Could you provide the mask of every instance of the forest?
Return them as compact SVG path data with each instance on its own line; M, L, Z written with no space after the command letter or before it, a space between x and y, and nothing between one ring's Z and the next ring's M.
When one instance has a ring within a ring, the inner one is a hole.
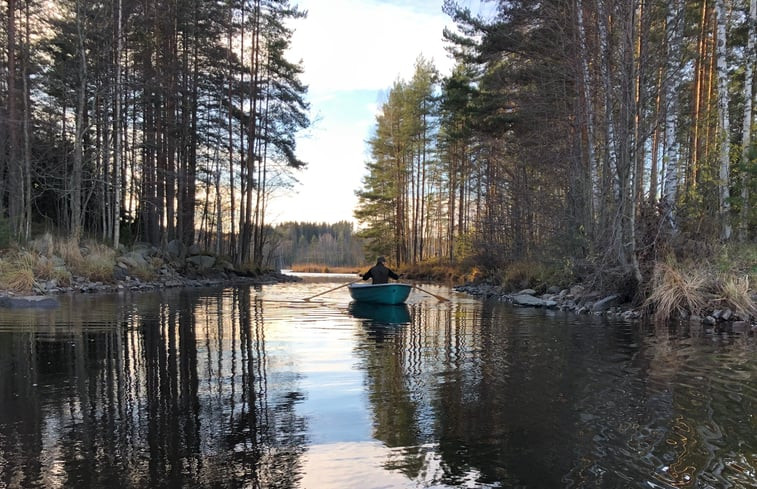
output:
M303 264L319 265L327 267L358 267L367 263L363 248L363 240L356 236L353 224L347 220L335 223L287 222L272 227L273 237L269 248L273 257L270 261L279 268L290 268L294 265Z
M156 0L60 0L52 3L38 0L10 0L0 14L2 54L0 85L0 231L6 241L27 241L41 229L77 239L90 236L118 249L120 243L147 242L158 246L177 239L188 245L197 242L209 244L213 252L231 257L236 264L261 265L266 235L266 207L271 191L291 184L291 171L304 165L295 155L295 134L309 125L301 66L286 59L292 32L287 22L305 15L285 0L234 0L223 2Z
M419 56L412 79L395 81L377 114L355 215L366 256L386 255L398 267L432 263L469 271L469 276L503 282L511 276L541 274L541 282L592 281L595 287L638 296L666 270L713 258L727 271L755 280L755 242L755 52L757 0L505 0L487 2L493 13L484 17L451 0L440 5L451 21L443 35L456 65L450 74L440 74L431 61ZM271 247L281 245L279 260L314 237L292 226L289 238L273 232L265 212L271 193L292 186L294 172L306 164L296 156L296 134L310 125L302 65L287 59L292 20L307 16L287 0L100 0L8 0L0 16L0 247L28 241L44 230L76 239L93 238L116 249L123 243L201 243L208 251L259 268L276 256Z
M646 294L659 275L681 269L686 262L701 269L709 258L723 262L730 273L756 278L754 197L757 150L755 140L754 79L757 6L756 0L679 0L664 2L641 0L512 0L495 2L496 14L485 18L450 0L443 7L457 26L444 32L456 64L450 76L441 76L430 61L419 57L411 80L396 80L376 117L367 169L356 214L370 250L392 256L398 263L447 262L470 268L498 281L542 271L543 279L593 282L599 289L624 291L629 297Z

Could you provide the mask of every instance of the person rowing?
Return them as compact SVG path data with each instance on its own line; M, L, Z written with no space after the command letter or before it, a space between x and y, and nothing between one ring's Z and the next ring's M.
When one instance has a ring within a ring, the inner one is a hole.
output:
M384 284L388 283L390 278L397 280L401 277L385 265L386 260L384 256L379 256L375 265L368 270L365 274L360 275L363 281L364 280L372 279L372 284Z

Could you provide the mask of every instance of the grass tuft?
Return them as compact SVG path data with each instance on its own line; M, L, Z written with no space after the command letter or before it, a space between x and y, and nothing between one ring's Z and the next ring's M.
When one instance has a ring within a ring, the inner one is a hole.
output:
M4 289L19 293L24 293L31 292L35 284L35 275L34 270L37 264L37 259L36 255L24 252L7 257L2 263L0 267L0 286Z
M746 319L757 316L757 306L751 296L749 275L740 277L727 276L718 281L716 286L717 292L717 301L724 307L730 308L742 318Z
M655 267L652 282L652 290L645 304L654 310L654 320L659 322L689 314L700 314L707 304L707 294L706 290L708 283L707 277L703 274L693 270L689 271L679 270L666 263L658 263Z

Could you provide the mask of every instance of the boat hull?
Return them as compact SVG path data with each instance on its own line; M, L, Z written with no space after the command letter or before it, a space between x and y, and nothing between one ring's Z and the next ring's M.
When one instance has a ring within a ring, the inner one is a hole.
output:
M409 295L413 285L398 283L389 283L387 284L351 284L348 288L352 299L358 302L362 302L378 304L403 304Z

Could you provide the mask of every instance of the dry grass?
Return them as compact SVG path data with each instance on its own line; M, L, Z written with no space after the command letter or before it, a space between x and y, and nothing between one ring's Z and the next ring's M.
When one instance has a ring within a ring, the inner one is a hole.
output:
M31 292L36 282L34 270L38 260L37 255L25 252L20 252L6 257L3 261L0 267L0 287L4 289L19 293L24 293Z
M115 264L115 251L107 246L97 243L88 243L86 247L88 253L82 259L78 268L78 274L83 276L91 281L112 282L114 278L113 272Z
M83 264L83 258L78 240L71 238L56 240L54 247L56 255L63 259L70 269L74 271Z
M698 314L703 311L707 303L708 292L707 294L708 280L704 274L695 270L679 270L666 263L658 263L655 267L652 283L652 290L645 304L653 309L655 321L663 321L688 314Z
M749 275L738 277L729 276L721 278L716 284L717 294L716 300L725 308L729 308L738 314L741 318L745 319L757 316L757 306L751 296Z
M451 266L436 260L430 260L412 265L403 266L400 270L394 270L402 273L408 277L419 280L448 283L465 281L467 278L462 271Z

